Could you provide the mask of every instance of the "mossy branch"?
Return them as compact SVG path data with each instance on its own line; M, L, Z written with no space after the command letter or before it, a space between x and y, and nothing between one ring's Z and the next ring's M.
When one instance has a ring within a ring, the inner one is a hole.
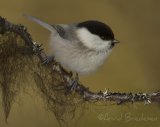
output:
M32 38L25 27L21 25L15 25L9 22L5 18L0 17L0 82L2 93L2 100L6 118L8 117L12 103L21 87L22 83L19 79L23 79L27 76L21 76L24 75L32 75L33 76L38 88L41 92L47 103L50 110L53 111L57 119L61 125L66 117L65 112L72 111L72 117L74 116L74 112L77 106L87 101L91 102L100 101L104 102L109 101L114 101L118 104L129 102L138 102L143 101L147 103L155 102L160 103L160 91L149 93L123 93L106 91L94 92L91 91L86 87L78 82L77 86L71 92L68 88L70 87L70 82L74 80L72 74L73 73L68 72L58 63L54 60L47 64L41 64L48 58L40 44L33 42Z

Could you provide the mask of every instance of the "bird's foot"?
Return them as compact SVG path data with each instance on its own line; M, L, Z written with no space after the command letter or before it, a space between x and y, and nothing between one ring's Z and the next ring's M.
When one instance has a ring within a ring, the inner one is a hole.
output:
M67 87L69 93L70 92L75 91L78 84L79 79L78 76L77 72L75 76L72 72L72 76Z
M45 60L44 60L42 64L48 64L55 59L54 58L53 56L47 56Z
M79 83L75 80L71 80L69 83L68 90L70 91L74 91L76 88L78 84Z

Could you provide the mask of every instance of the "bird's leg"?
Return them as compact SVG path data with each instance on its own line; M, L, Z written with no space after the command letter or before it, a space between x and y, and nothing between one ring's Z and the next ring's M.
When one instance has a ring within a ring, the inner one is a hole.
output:
M44 60L42 64L48 64L52 61L54 60L54 56L47 56Z
M57 64L56 63L53 67L53 71L54 70L60 73L61 74L64 81L65 82L67 83L65 88L67 89L67 93L71 93L70 92L75 90L78 84L79 79L78 74L79 73L74 73L70 71L70 72L64 69L61 65Z
M78 84L79 79L78 74L79 73L75 73L71 72L71 78L67 87L70 92L75 90Z

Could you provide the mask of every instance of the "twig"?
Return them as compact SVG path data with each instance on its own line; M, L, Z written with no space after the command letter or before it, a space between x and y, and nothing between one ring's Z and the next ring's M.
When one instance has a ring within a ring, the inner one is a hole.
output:
M107 91L103 92L100 91L100 92L95 93L91 91L87 88L79 83L78 83L74 90L76 92L80 95L81 95L84 100L87 101L114 101L118 104L121 104L125 102L138 102L143 101L147 104L151 103L152 102L156 102L160 103L160 91L149 93L127 93L111 92ZM27 45L29 46L32 52L38 56L42 63L47 59L47 55L44 52L40 45L32 41L32 39L30 35L25 27L21 25L15 25L9 22L5 19L1 17L0 18L0 33L2 34L7 31L10 31L16 33L22 37L26 44ZM66 87L69 87L66 85L69 85L69 81L72 79L71 74L64 70L63 67L55 61L54 60L49 63L52 64L51 69L55 68L55 66L59 66L60 68L58 71L62 76L65 80Z

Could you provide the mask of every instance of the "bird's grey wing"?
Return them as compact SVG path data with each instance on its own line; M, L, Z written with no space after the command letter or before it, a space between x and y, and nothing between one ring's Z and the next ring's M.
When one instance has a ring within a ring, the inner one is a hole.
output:
M55 28L61 38L66 39L70 41L75 41L76 40L75 29L75 28L67 24L60 24L56 25L52 25L54 28L54 30Z
M56 30L60 37L65 38L67 38L67 33L66 35L67 32L65 28L60 25L52 25L52 27Z

